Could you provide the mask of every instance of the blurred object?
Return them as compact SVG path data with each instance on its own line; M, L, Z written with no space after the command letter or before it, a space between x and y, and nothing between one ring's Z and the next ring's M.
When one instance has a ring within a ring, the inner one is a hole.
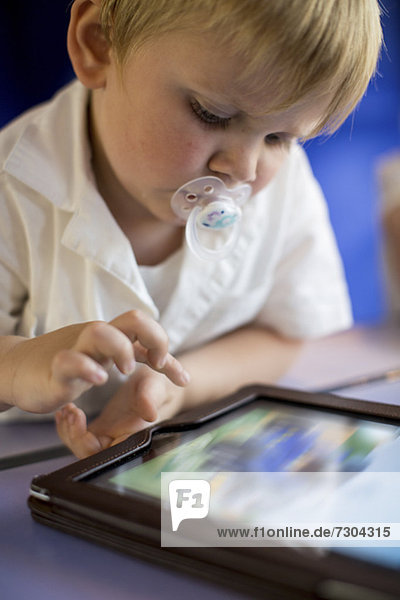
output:
M381 217L383 233L384 263L384 270L386 277L386 284L388 299L388 307L391 314L397 316L400 314L400 150L382 157L377 164L377 173L380 190L381 212Z

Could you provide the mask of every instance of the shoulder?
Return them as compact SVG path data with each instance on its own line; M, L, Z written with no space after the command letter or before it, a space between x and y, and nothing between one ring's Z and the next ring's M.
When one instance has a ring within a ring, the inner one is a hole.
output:
M0 173L8 184L15 189L24 186L27 197L37 195L49 200L61 208L68 208L71 196L71 183L74 179L75 165L84 170L90 162L89 144L87 133L87 107L89 92L78 81L74 81L57 93L53 99L28 111L4 128L0 133Z
M32 108L25 112L5 126L0 132L0 164L2 168L15 147L19 145L24 138L27 131L36 130L37 133L44 135L46 129L54 125L62 114L71 110L74 104L80 103L83 95L87 95L87 92L80 83L75 80L65 87L58 91L56 95L48 101Z

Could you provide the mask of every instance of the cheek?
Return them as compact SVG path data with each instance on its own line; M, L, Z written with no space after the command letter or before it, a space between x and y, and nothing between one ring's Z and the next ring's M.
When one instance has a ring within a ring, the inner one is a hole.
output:
M153 128L144 133L140 140L140 152L143 162L152 165L156 172L165 177L173 178L175 173L179 176L180 172L188 173L188 178L198 176L199 170L203 170L203 165L206 149L199 139L197 139L188 132L182 132L182 129L161 127L157 131Z
M288 149L272 148L266 148L264 155L261 160L257 172L257 178L255 184L253 187L254 193L256 193L265 187L274 177L277 173L284 162L288 154Z

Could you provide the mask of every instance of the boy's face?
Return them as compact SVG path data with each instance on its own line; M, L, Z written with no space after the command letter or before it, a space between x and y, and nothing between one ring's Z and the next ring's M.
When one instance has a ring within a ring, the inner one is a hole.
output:
M117 197L150 215L171 224L180 222L170 208L170 199L176 189L188 181L203 176L213 175L219 177L230 187L246 182L251 184L254 194L264 187L275 175L285 158L292 141L309 133L321 115L321 100L265 117L268 107L273 105L274 94L252 93L251 89L239 89L237 78L244 66L204 37L179 33L165 35L145 45L130 56L123 70L122 83L113 56L107 68L105 86L94 91L92 113L95 133L93 137L95 170L103 196L111 208Z

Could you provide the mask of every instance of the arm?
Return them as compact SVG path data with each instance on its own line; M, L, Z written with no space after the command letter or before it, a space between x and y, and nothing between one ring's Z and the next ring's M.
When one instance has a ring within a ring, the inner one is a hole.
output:
M279 337L279 335L259 326L246 326L218 339L203 347L181 355L180 360L182 364L191 374L191 382L183 392L184 396L184 408L190 408L204 402L208 402L233 392L244 385L255 383L270 384L276 381L284 374L295 358L301 347L301 341Z

